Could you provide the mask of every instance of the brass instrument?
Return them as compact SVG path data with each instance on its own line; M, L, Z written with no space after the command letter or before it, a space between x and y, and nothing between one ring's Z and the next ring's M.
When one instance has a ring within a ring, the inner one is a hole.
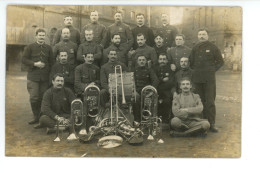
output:
M163 140L161 139L162 135L162 121L160 117L159 118L157 114L158 102L158 96L157 91L153 86L149 85L149 86L144 87L141 92L141 126L143 130L146 129L148 129L148 140L153 140L157 133L160 135L160 139L158 141L159 143L163 143Z
M71 106L71 118L72 122L71 123L72 133L68 136L67 140L69 140L69 141L78 139L78 135L77 137L75 130L75 126L81 126L85 121L85 116L83 114L83 104L81 100L80 99L76 99L72 101Z

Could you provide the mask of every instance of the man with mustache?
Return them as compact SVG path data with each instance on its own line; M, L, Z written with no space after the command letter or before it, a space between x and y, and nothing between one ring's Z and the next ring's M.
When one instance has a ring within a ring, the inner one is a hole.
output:
M136 18L137 26L134 28L132 30L134 41L133 48L135 51L138 47L137 39L137 35L140 33L144 34L146 38L147 38L146 43L148 46L153 47L154 43L154 35L152 29L146 26L145 23L145 17L143 13L138 13L136 16Z
M147 65L149 68L154 67L157 63L158 65L157 55L154 48L151 47L146 44L146 38L144 34L141 33L137 35L137 39L138 47L132 54L131 58L134 63L133 65L135 69L136 63L137 62L138 62L137 58L141 55L144 55L146 57Z
M103 60L102 64L104 64L108 62L108 52L111 50L116 50L117 54L118 61L119 61L125 64L126 66L128 62L127 55L128 51L127 50L127 45L128 47L127 43L122 43L121 45L121 38L119 33L115 33L114 35L113 33L111 40L111 44L108 48L103 51L103 57L102 62Z
M85 42L86 41L85 32L87 30L92 30L94 35L93 42L94 42L100 46L101 46L102 50L105 47L106 43L106 36L107 30L106 32L106 27L98 22L99 16L98 17L98 13L95 9L94 11L91 11L90 14L89 19L90 17L90 23L84 26L81 32L80 37L80 42L81 44Z
M68 64L69 64L75 67L77 64L77 59L76 61L78 47L77 44L71 41L70 42L71 33L70 35L70 30L67 28L63 28L61 32L61 41L55 45L53 49L54 56L58 62L59 60L59 52L63 52L63 51L67 52L67 60Z
M159 56L161 53L166 54L167 52L167 48L164 44L164 40L162 35L160 34L156 34L155 36L154 43L155 41L155 45L153 47L155 50L157 54L158 60L159 58Z
M64 19L64 24L66 29L67 27L70 31L70 41L71 41L77 44L77 47L80 43L80 33L77 29L73 27L73 20L71 16L65 16ZM59 29L55 34L53 40L53 44L51 45L54 45L60 42L61 40L62 29Z
M164 39L164 43L167 48L169 48L176 45L175 44L174 42L173 42L177 33L178 33L178 30L173 26L169 24L169 16L166 14L165 13L161 14L162 27L161 25L161 27L157 29L156 33L161 34L162 34Z
M126 24L122 22L122 12L118 11L114 14L115 23L109 26L107 30L107 35L108 47L110 44L110 42L113 34L118 33L119 33L121 40L121 44L126 43L127 43L127 51L129 51L133 45L133 37L132 32L129 25Z
M174 47L170 48L167 52L169 60L171 65L171 69L176 72L181 69L180 64L180 59L183 57L189 57L191 50L190 48L184 45L185 41L185 36L182 34L177 34L175 38L175 41L176 47Z
M94 54L91 52L87 52L84 57L85 63L81 64L75 68L75 91L78 96L82 96L85 90L85 88L91 84L93 84L99 87L100 87L100 68L93 64L94 60Z
M74 69L75 69L74 65L68 63L68 53L65 51L60 51L58 55L58 61L52 66L50 76L50 83L51 83L53 76L58 73L62 74L64 78L64 86L71 89L73 92L74 90Z
M76 98L72 91L68 88L64 87L64 78L62 74L58 73L53 76L52 81L53 86L47 90L44 94L41 107L42 116L40 117L39 126L40 127L47 127L47 133L54 130L54 127L58 120L59 124L70 126L69 125L71 121L71 105L72 101ZM69 128L71 133L72 128Z
M191 81L192 77L192 70L190 69L190 65L189 58L187 57L183 57L180 59L180 63L179 61L181 69L175 73L176 89L177 87L176 92L178 93L182 92L180 90L180 83L181 79L185 77L185 78L189 78Z
M215 104L216 90L216 79L215 74L218 69L224 64L223 58L219 49L219 48L209 41L208 40L208 30L203 28L198 31L198 38L199 42L193 47L189 58L190 60L190 66L193 71L192 81L195 86L195 93L198 93L200 95L204 108L203 113L203 117L208 119L210 126L210 131L214 132L218 132L218 130L215 126L216 110Z
M102 61L102 53L101 49L99 45L93 41L94 36L93 34L93 30L89 29L86 29L85 32L85 37L86 41L79 46L77 54L77 59L80 63L84 63L85 61L85 56L87 52L92 52L94 55L94 62L93 62L96 66L100 67L102 65L100 65Z
M177 95L174 95L172 107L173 114L176 116L171 120L171 126L173 130L170 132L171 136L176 137L181 137L197 135L206 135L210 125L207 119L201 119L200 117L203 109L203 105L198 94L194 94L191 90L192 86L189 78L184 78L180 81L180 85L181 93Z
M107 56L108 58L109 59L107 63L102 66L100 71L100 75L101 89L102 87L101 94L100 105L104 108L106 103L109 101L110 94L109 90L108 81L110 72L111 73L115 73L115 66L117 65L121 65L122 71L123 72L127 71L127 69L126 65L119 61L118 60L117 51L112 49L110 50L109 51Z
M49 85L49 74L51 66L53 62L53 53L52 49L50 45L45 44L45 41L46 31L42 29L37 29L36 32L36 42L29 45L25 48L22 58L22 63L28 67L27 82L27 89L29 93L30 97L30 103L33 114L33 120L27 123L32 124L38 123L40 115L40 111L42 98L44 92L48 89Z
M169 64L168 61L167 55L165 53L161 53L160 55L159 53L159 58L158 60L159 66L155 68L155 72L159 80L158 91L158 96L159 94L158 101L159 99L158 110L158 115L162 116L162 119L163 123L167 123L168 127L169 125L170 117L171 113L172 93L175 92L175 82L174 73L171 69Z

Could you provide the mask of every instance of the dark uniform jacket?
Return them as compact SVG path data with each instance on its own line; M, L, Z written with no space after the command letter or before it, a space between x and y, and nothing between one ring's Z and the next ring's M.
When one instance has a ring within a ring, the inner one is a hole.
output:
M64 78L64 86L69 88L73 90L75 89L73 89L74 83L74 69L75 69L74 65L68 64L69 63L65 64L61 64L58 62L56 62L52 67L50 75L50 84L52 80L52 79L55 74L59 73L63 74Z
M164 66L159 66L159 65L155 68L155 72L159 80L158 91L159 94L165 91L171 91L172 88L175 88L175 82L174 73L171 69L169 64L168 64ZM165 82L162 80L166 77L169 77L169 80Z
M108 91L109 89L108 84L109 74L111 73L115 73L115 66L117 65L121 65L122 69L122 72L127 71L127 69L126 65L118 61L114 62L116 63L108 62L101 67L100 76L101 86L102 88L107 90Z
M64 28L68 28L70 31L70 40L78 45L80 44L80 33L77 29L72 26L68 27L64 27ZM63 28L58 30L57 31L54 36L53 40L53 44L51 45L54 45L60 42L61 40L61 36L62 30Z
M168 24L165 26L162 25L160 28L157 29L156 33L162 35L164 40L164 44L166 47L170 47L175 46L175 37L178 32L178 30L173 26Z
M177 93L180 93L181 92L180 87L180 80L183 78L190 78L188 79L192 80L192 71L189 67L188 69L181 69L175 73L176 89Z
M121 41L121 45L122 43L126 43L128 44L127 49L129 51L133 45L134 40L133 39L132 30L131 32L130 26L124 23L115 23L111 25L108 28L107 32L107 36L108 46L110 45L111 37L113 34L118 33L120 34Z
M140 94L142 89L146 86L149 85L151 85L157 88L159 81L153 69L145 67L139 67L139 66L135 68L134 73L135 81L136 91Z
M85 89L91 82L96 82L94 83L98 86L100 86L100 68L93 64L89 64L83 63L76 67L75 72L75 91L78 95L79 94L83 93Z
M127 49L128 45L125 43L123 43L118 46L120 47L118 47L112 43L108 48L103 51L103 55L102 64L104 64L108 62L108 54L110 51L111 50L116 50L117 54L118 60L119 61L125 64L126 66L127 62L128 58L127 60L128 47Z
M175 64L176 68L176 72L177 71L181 69L180 64L180 60L182 57L186 57L189 58L191 50L189 47L185 46L175 46L177 47L173 47L169 49L167 53L170 65L171 64Z
M55 45L53 50L54 58L56 58L57 61L57 57L59 54L59 52L64 51L66 51L68 55L68 60L67 60L69 64L74 65L76 65L76 60L78 47L77 44L69 40L70 41L62 41L64 40L61 41Z
M36 42L27 46L24 51L22 58L22 63L28 67L28 70L27 79L33 81L48 81L49 79L49 74L51 66L51 65L53 62L53 52L51 46L48 45L44 43L45 44L41 45ZM45 67L41 69L37 67L34 66L34 63L40 61L44 63L45 63Z
M206 42L201 42L195 45L192 50L190 56L190 65L191 69L193 69L192 81L195 83L204 83L210 81L215 81L215 73L224 63L220 50L212 43L208 41L204 41Z
M153 65L154 65L158 64L157 53L156 55L155 49L145 44L144 46L140 47L138 47L132 57L133 57L132 60L133 61L135 62L135 66L137 61L138 56L143 55L146 57L147 61L151 60L152 64Z
M55 115L61 116L62 117L68 118L70 117L71 109L71 103L75 98L75 96L72 91L68 88L64 87L61 89L56 89L52 87L48 89L44 94L41 106L41 112L45 115L49 116L50 118L54 119Z
M138 26L137 26L134 28L132 30L134 41L133 48L135 51L138 47L137 40L137 35L140 33L144 34L144 35L146 39L146 44L150 46L151 47L155 46L154 45L154 35L152 29L151 29L148 27L144 25L140 27Z
M87 41L83 43L79 46L77 54L77 60L82 63L85 62L84 59L83 54L84 56L87 52L91 52L94 53L94 64L98 65L101 60L102 56L101 48L95 43L93 41L91 42L87 42Z
M85 36L85 30L93 30L93 36L94 34L93 41L94 42L99 45L103 45L101 46L104 47L106 43L106 27L103 25L97 22L98 23L90 23L84 26L81 32L80 37L81 44L85 42L86 41Z
M163 53L167 55L167 47L164 45L160 47L157 47L155 44L153 48L155 49L157 55L157 59L159 59L159 55L162 53ZM169 61L169 58L168 59Z

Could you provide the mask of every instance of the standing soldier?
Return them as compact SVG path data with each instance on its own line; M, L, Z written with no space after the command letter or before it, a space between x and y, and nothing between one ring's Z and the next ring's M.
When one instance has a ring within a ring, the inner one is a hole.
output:
M58 57L58 61L52 66L50 76L50 83L51 83L53 76L58 73L62 74L64 78L64 86L71 89L73 92L74 88L74 71L75 67L74 64L69 64L68 61L68 53L65 51L60 51Z
M107 36L107 40L109 43L107 44L110 44L111 39L113 34L118 33L120 34L121 42L121 44L126 43L127 43L127 51L128 51L132 48L134 40L133 39L132 30L131 32L130 26L122 22L122 13L120 12L116 12L114 16L115 21L116 22L108 27Z
M210 130L213 132L218 132L218 130L215 126L216 108L215 109L216 86L216 80L215 73L224 63L220 50L212 43L208 41L208 30L204 29L200 29L198 32L198 38L199 42L194 46L191 52L190 57L191 69L193 69L193 73L192 80L195 86L195 90L200 96L204 107L203 114L204 118L208 119L210 126Z
M106 43L106 27L98 22L99 16L98 17L98 12L95 10L90 12L90 23L84 26L81 32L80 37L81 44L85 42L86 40L85 35L85 31L88 30L92 30L94 35L93 39L93 43L94 42L99 45L103 48L105 47Z
M63 51L67 52L68 60L68 64L75 66L77 65L76 59L77 55L77 51L78 47L77 44L71 41L70 40L70 30L67 28L63 28L62 30L61 37L61 41L55 45L53 51L54 57L57 61L59 57L59 53Z
M128 47L127 43L125 43L121 44L121 41L120 34L116 33L114 35L113 33L111 40L112 44L106 49L103 52L103 57L102 62L103 60L102 64L104 64L108 62L108 52L111 50L116 50L117 54L118 61L119 61L125 64L126 66L128 62L127 55L128 51L127 50L127 45Z
M134 41L133 48L135 51L138 47L137 39L137 35L141 33L145 35L146 39L147 37L146 43L148 46L153 47L154 43L154 35L152 29L151 29L145 25L145 19L144 14L140 13L139 12L136 16L137 26L134 28L132 30Z
M169 49L167 53L168 55L169 60L171 64L171 68L173 71L177 71L181 69L180 64L180 59L183 57L189 57L191 50L190 48L184 45L185 40L185 36L182 34L177 34L175 38L176 47L173 47Z
M80 34L78 30L74 28L72 24L73 24L73 21L71 16L66 16L65 15L64 20L65 27L69 29L70 31L71 37L70 35L70 40L78 45L80 44ZM61 41L61 39L62 29L59 29L54 36L53 42L53 46L54 45Z
M45 44L45 41L46 31L42 29L38 29L36 32L36 42L29 45L25 48L22 59L22 63L28 66L29 68L27 76L27 89L29 93L30 97L30 102L32 111L34 116L33 120L29 122L29 124L33 124L38 123L40 115L41 104L43 93L48 89L49 85L49 80L50 64L52 64L53 58L53 54L52 49L50 45Z
M167 52L167 48L164 44L164 40L162 36L163 35L157 34L155 36L154 42L155 40L155 44L153 48L154 48L157 54L157 58L159 58L159 55L163 53L164 54L168 53Z
M173 43L176 35L178 32L178 30L173 26L169 24L169 16L166 14L164 13L161 15L162 27L157 30L156 33L161 34L162 34L164 39L164 43L167 48L169 48L176 45Z
M85 62L84 57L85 59L85 54L88 52L92 52L94 55L94 64L98 66L100 66L102 56L102 52L100 46L93 41L94 36L93 34L93 30L87 30L89 29L85 30L85 37L86 41L79 46L77 54L77 59L80 63L84 63Z

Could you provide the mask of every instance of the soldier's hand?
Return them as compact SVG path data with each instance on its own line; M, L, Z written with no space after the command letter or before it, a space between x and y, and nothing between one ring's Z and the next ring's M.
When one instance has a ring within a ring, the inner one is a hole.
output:
M175 64L171 64L171 70L174 71L176 70L176 68Z
M69 119L65 119L64 117L63 124L68 126L70 123Z
M42 68L46 65L40 61L37 62L35 62L34 65L35 66L39 68Z
M130 55L133 55L135 52L135 50L131 50L129 51Z
M175 91L173 94L173 97L177 97L177 93Z
M165 77L164 79L163 77L163 82L165 82L169 81L169 77Z

